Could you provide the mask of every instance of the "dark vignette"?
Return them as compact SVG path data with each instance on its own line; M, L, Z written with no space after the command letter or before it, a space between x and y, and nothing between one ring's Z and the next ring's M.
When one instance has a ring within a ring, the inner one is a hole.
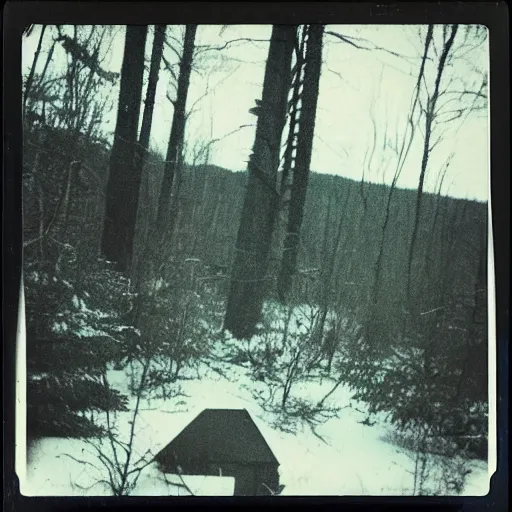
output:
M149 506L163 507L219 505L223 507L243 504L307 506L316 505L393 509L504 510L508 509L508 386L510 216L510 146L508 24L507 3L483 2L406 2L391 4L310 2L261 2L255 3L197 2L50 2L10 1L4 7L4 112L3 133L4 161L3 273L4 361L4 502L5 510L81 510L108 506L146 510ZM304 23L313 21L324 23L418 24L433 23L470 23L487 25L490 34L491 140L491 192L493 215L496 299L497 382L498 386L498 463L488 496L477 498L375 498L349 497L281 498L277 501L261 498L190 498L184 501L177 498L26 498L19 494L19 483L14 471L14 445L16 333L22 257L21 139L22 135L21 110L21 38L24 28L32 23L115 24L196 23L201 24L232 23Z

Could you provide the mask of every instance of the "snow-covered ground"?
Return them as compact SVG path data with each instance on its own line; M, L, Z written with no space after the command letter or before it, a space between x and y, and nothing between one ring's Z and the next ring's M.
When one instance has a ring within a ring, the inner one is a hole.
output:
M313 433L306 424L293 435L272 427L276 419L273 413L265 412L254 399L251 392L256 383L245 374L243 367L217 361L215 365L202 363L192 379L179 382L185 395L167 400L158 399L144 400L136 424L134 446L136 454L141 455L150 450L154 455L167 444L204 408L244 408L249 411L280 463L280 481L285 487L282 495L410 495L412 491L414 462L402 449L384 440L391 428L382 418L370 427L359 423L366 417L363 404L351 402L351 391L341 386L328 398L330 404L344 407L337 418L330 419L315 429L323 441ZM106 471L99 464L92 445L80 440L46 438L38 441L29 449L26 480L20 484L23 495L109 495L108 487L98 482L106 477ZM168 476L168 482L152 463L143 470L132 495L181 495L188 494L180 484L180 476ZM184 476L187 485L195 495L231 495L233 491L233 478ZM464 491L464 495L485 495L490 489L486 463L479 461L471 461L471 471ZM129 379L124 372L111 370L108 379L121 391L127 392ZM320 399L332 387L332 383L326 382L307 385L303 390L310 396L317 394ZM117 417L120 432L125 435L129 430L130 413L119 413Z

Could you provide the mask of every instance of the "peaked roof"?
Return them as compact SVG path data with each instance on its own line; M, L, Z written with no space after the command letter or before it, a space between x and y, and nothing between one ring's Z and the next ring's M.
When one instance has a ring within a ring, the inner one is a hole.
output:
M155 460L160 461L167 459L173 460L175 455L178 460L198 459L204 462L222 462L226 463L237 462L270 463L279 465L276 458L256 425L246 409L205 409L178 434L171 442L156 455Z

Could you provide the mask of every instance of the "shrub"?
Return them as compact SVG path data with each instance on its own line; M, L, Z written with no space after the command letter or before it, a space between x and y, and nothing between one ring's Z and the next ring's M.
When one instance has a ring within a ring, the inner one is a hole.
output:
M112 281L112 272L99 265L94 280L83 282L79 290L76 284L76 276L70 268L57 270L52 273L34 270L26 273L24 281L26 306L28 431L30 437L49 436L61 436L80 437L99 434L100 430L94 423L92 412L104 410L126 410L126 398L108 385L104 378L108 365L119 361L126 350L126 332L129 328L122 329L122 317L119 310L115 310L114 303L121 304L120 298L124 292L122 281L117 281L117 288ZM111 292L99 294L103 287Z

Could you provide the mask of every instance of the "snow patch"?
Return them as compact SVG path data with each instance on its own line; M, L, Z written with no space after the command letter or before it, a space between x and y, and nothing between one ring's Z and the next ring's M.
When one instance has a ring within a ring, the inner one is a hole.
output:
M391 428L383 413L372 416L373 426L362 423L367 416L367 405L352 400L352 391L342 384L332 392L325 404L341 409L338 414L312 429L309 425L298 423L293 433L279 428L280 414L266 410L254 396L259 390L263 394L266 385L251 378L250 371L242 366L223 362L222 355L227 353L230 343L242 343L229 337L211 346L212 358L197 364L196 377L192 378L192 369L187 374L187 378L178 382L182 395L169 399L145 399L141 401L139 415L135 424L134 453L155 455L177 435L205 408L246 409L251 416L279 461L280 483L285 486L282 495L412 495L414 462L405 450L388 441ZM112 494L106 485L96 483L107 476L90 444L76 439L44 438L29 447L28 479L22 485L22 494L32 496L83 496ZM171 495L181 496L189 494L178 475L163 475L154 464L149 464L142 472L132 495L166 496ZM225 477L184 476L185 484L195 495L233 495L234 479ZM489 479L486 462L470 461L470 471L464 495L484 496L489 490ZM334 382L326 377L321 381L296 383L292 396L316 402L333 388ZM122 440L129 438L135 398L131 397L128 404L129 411L114 413L111 418ZM122 393L128 393L131 378L128 372L111 369L107 372L108 382ZM294 322L297 334L302 330L302 326L314 312L311 308L297 308ZM101 331L83 326L80 331L82 336L101 335ZM264 344L263 337L255 337L250 343ZM75 295L79 307L87 308ZM98 424L107 422L100 414ZM119 326L123 331L130 326ZM135 363L133 367L136 374L138 370Z

